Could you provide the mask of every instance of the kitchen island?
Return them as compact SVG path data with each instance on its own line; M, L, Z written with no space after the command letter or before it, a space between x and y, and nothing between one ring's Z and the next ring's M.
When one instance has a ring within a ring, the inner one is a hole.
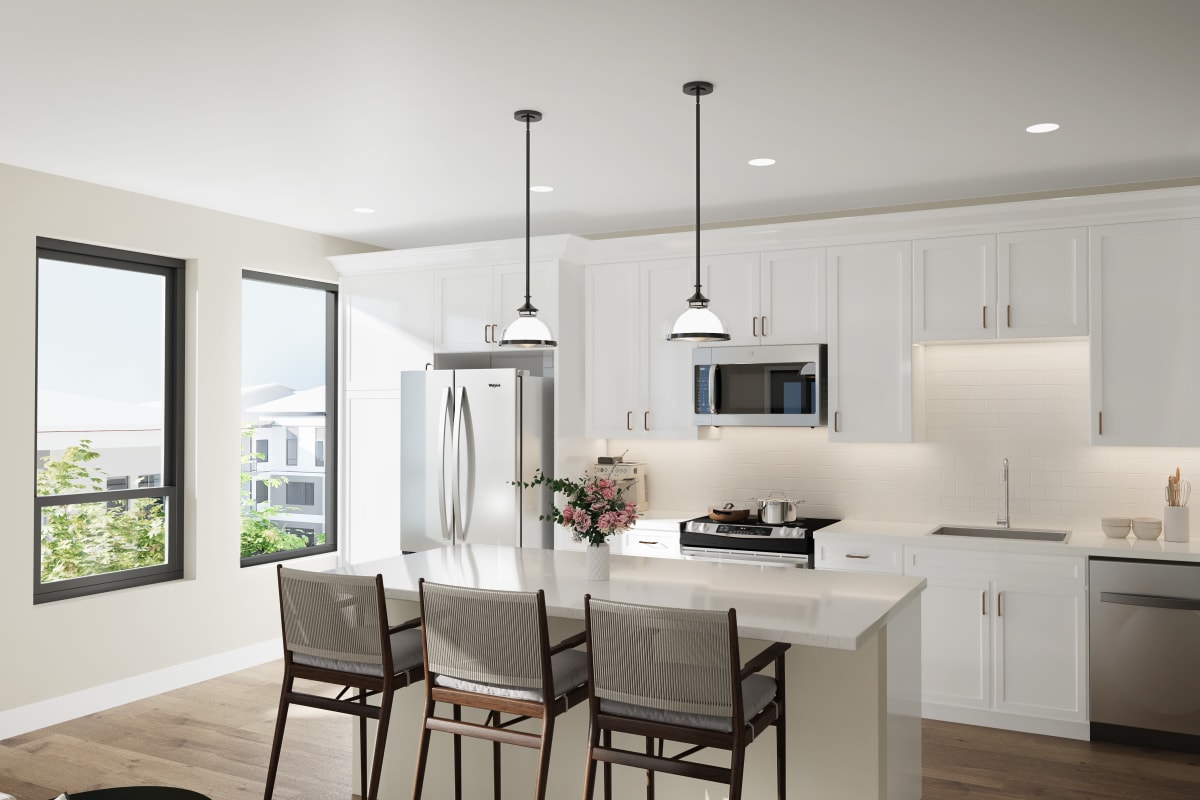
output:
M792 643L787 655L788 797L833 800L915 800L921 796L920 701L920 594L926 584L922 578L864 575L613 555L610 581L587 582L583 553L464 544L343 568L336 571L364 575L383 574L392 623L417 615L418 579L479 588L530 591L544 589L553 641L582 629L583 595L663 607L737 609L743 659L747 659L772 640ZM410 795L423 691L419 685L398 693L389 734L381 798ZM548 798L581 797L587 712L582 706L559 718L555 733ZM774 798L773 732L749 748L744 795L749 798ZM484 742L464 740L464 797L490 797L490 747ZM503 749L505 797L531 796L535 752L511 747ZM425 797L452 797L449 760L451 736L433 736ZM659 774L655 794L663 800L723 798L726 794L715 784ZM614 797L642 797L644 772L616 768ZM729 755L713 751L714 764Z

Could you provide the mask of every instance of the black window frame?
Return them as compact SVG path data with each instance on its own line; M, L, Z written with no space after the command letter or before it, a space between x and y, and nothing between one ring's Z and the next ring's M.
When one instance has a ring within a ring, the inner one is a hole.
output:
M240 558L240 566L247 567L272 563L338 551L337 520L338 451L337 442L339 381L339 339L338 284L250 270L242 270L242 279L325 291L325 404L326 454L323 485L324 507L322 525L326 540L325 544ZM283 521L282 526L286 529L288 523Z
M33 603L37 604L98 594L127 588L184 579L184 504L185 454L184 450L186 262L180 259L43 237L36 237L35 268L39 274L42 259L159 275L164 279L164 358L162 485L158 487L81 493L39 497L34 489L34 516ZM132 500L143 497L166 498L166 562L162 564L45 583L41 582L41 528L43 507ZM36 409L37 378L35 370L34 392ZM37 325L35 321L35 354L37 345ZM35 423L34 434L36 452L37 427ZM35 318L38 305L35 299Z

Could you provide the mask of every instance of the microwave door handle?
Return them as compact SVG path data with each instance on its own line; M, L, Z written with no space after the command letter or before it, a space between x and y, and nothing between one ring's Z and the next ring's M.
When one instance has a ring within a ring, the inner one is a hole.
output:
M719 365L713 364L708 385L709 396L708 403L711 413L715 415L720 413L718 406L719 400L721 395L720 390L721 370Z

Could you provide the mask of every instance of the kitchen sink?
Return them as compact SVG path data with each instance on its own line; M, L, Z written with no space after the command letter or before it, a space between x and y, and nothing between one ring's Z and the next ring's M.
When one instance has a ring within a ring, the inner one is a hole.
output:
M1069 536L1070 531L990 527L977 527L943 526L934 530L931 535L939 535L1004 539L1013 539L1058 542L1066 542Z

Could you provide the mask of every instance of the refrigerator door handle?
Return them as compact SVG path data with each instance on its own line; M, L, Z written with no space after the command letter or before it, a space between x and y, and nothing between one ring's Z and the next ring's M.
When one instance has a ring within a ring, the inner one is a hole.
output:
M453 455L454 459L453 482L451 493L453 506L454 538L455 543L460 543L464 540L466 532L463 522L463 501L461 495L461 464L463 457L463 448L465 444L462 437L463 425L466 403L466 387L460 387L458 395L458 401L454 410Z
M452 390L449 386L443 389L443 398L439 415L439 441L440 467L438 479L439 503L439 510L442 539L448 541L452 538L448 522L447 503L446 468L449 445L447 435L452 414Z

